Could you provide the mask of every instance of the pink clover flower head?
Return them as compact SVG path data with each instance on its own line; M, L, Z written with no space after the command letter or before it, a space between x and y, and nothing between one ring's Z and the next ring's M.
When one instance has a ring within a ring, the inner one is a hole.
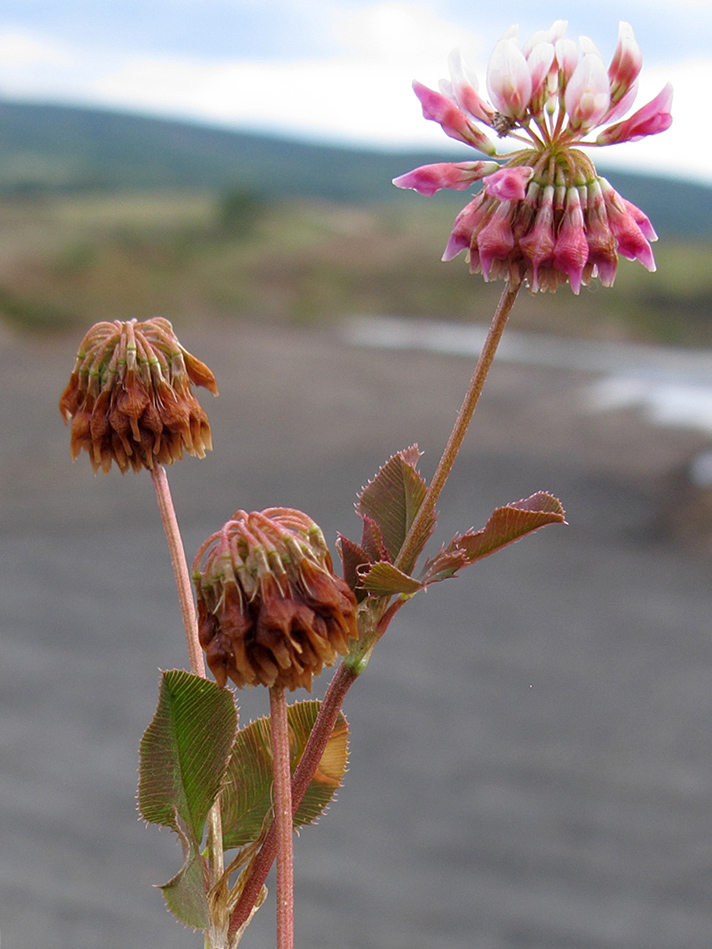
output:
M641 262L648 270L656 269L650 243L658 238L647 216L613 189L582 149L635 141L666 130L671 124L672 87L668 84L656 97L626 119L634 101L643 60L630 24L620 23L616 49L607 67L592 40L581 36L577 43L566 36L567 21L560 20L519 44L517 26L507 31L494 47L486 73L489 102L479 94L477 80L468 73L458 52L450 56L450 79L441 83L439 92L414 82L425 118L437 122L447 135L476 149L490 160L425 165L393 180L395 185L430 195L443 188L463 191L479 180L483 187L456 218L443 258L448 261L464 250L473 273L482 273L485 280L506 279L515 284L526 282L532 292L554 289L567 282L576 294L595 277L606 287L614 283L619 255ZM494 141L504 139L510 147L501 154Z

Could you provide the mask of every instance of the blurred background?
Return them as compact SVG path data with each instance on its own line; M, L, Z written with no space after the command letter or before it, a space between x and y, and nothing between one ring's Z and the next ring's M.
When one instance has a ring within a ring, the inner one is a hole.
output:
M167 915L155 888L179 870L180 852L170 834L141 826L135 811L137 746L155 708L159 669L186 666L183 634L149 477L93 476L86 457L72 464L57 406L83 332L97 319L171 318L184 344L217 373L221 396L201 398L212 422L216 450L203 461L189 459L169 472L189 554L237 508L296 505L315 517L332 545L338 532L359 539L352 500L388 455L417 441L429 477L449 432L500 289L469 275L464 261L439 262L463 195L424 198L392 188L391 179L419 164L464 154L421 114L410 80L436 85L453 47L462 46L483 82L489 48L514 21L524 35L568 16L570 35L586 34L611 58L620 18L631 21L645 58L638 105L674 82L674 125L665 135L601 152L598 169L656 225L657 274L622 260L615 288L521 297L461 457L442 499L437 545L486 519L494 507L544 489L562 498L570 526L548 529L414 600L393 625L346 702L353 737L351 767L336 803L297 843L297 945L362 949L461 949L707 949L712 941L712 640L710 636L712 539L712 154L699 98L712 81L712 4L647 2L541 5L506 1L486 10L454 0L436 3L216 0L65 4L23 0L0 11L0 586L0 937L3 949L183 948L200 943ZM264 948L274 943L273 903L259 912L242 944ZM253 690L239 696L243 721L267 712L266 695Z

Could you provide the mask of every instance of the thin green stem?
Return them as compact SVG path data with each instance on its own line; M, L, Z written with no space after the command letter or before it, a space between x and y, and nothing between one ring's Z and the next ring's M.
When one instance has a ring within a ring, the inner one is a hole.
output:
M271 732L272 737L274 822L277 847L276 865L277 879L277 949L293 949L294 943L293 849L293 826L289 734L286 700L284 686L274 686L270 690Z
M157 465L151 470L151 474L157 498L160 513L166 536L177 589L181 613L184 625L191 670L194 674L206 678L206 673L202 650L199 643L197 621L189 573L183 545L166 473L163 466Z
M421 542L423 529L433 515L436 504L451 471L477 405L496 351L521 284L514 286L506 283L499 301L459 413L454 426L422 503L394 564L401 569L411 569L413 561L417 556Z

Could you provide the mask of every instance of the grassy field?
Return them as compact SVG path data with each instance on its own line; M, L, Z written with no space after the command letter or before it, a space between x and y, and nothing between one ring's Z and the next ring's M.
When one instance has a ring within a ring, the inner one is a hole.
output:
M99 319L143 318L161 313L179 324L208 315L312 323L362 313L457 319L489 319L500 289L470 275L462 257L447 264L439 262L454 215L454 205L405 194L387 205L351 207L315 201L269 202L249 193L208 194L180 193L28 198L3 201L0 223L0 317L27 329L46 330L85 325ZM660 242L655 248L659 271L652 276L639 265L623 261L614 290L591 286L576 300L566 287L554 295L523 296L518 305L516 321L521 326L579 336L636 339L682 345L712 345L712 279L709 244Z

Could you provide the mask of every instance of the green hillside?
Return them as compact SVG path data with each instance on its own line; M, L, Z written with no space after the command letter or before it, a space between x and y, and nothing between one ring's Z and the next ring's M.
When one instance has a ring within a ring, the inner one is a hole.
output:
M80 108L6 102L0 105L0 192L6 195L149 190L211 190L242 189L273 197L313 197L355 204L423 198L398 193L390 183L393 177L419 164L447 159L449 143L444 140L442 152L429 154L368 151L324 146L185 123ZM609 176L614 185L649 214L661 236L712 237L712 189L687 183L610 171ZM445 194L434 200L455 207L462 204L462 196Z
M361 313L468 320L491 313L500 289L470 275L462 257L445 265L440 258L463 194L442 194L429 199L393 188L392 177L425 161L442 160L447 154L394 154L331 148L187 124L73 108L5 103L0 108L0 320L41 330L162 313L178 323L208 316L285 321L326 321ZM615 288L609 292L595 283L573 304L570 290L522 297L517 310L527 327L572 335L712 345L712 189L611 173L611 182L649 214L662 238L655 250L659 270L653 277L638 264L622 260Z

